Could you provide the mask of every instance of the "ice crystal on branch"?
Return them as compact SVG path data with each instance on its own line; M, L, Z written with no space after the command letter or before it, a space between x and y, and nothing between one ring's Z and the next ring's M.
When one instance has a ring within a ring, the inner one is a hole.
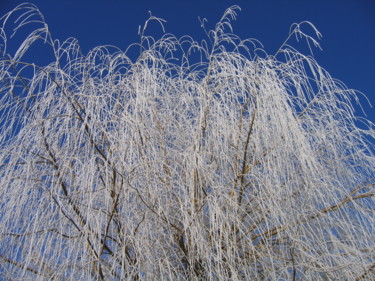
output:
M293 26L288 39L274 55L266 55L261 44L255 40L242 40L232 33L231 24L239 7L230 7L212 31L207 31L208 40L199 43L187 36L179 38L167 33L159 41L145 35L145 29L140 28L141 43L131 47L141 50L136 60L117 48L100 46L83 55L76 40L71 38L62 43L53 39L38 9L34 5L24 4L4 16L1 21L0 100L1 147L0 158L0 277L10 280L362 280L374 278L374 185L375 181L374 130L370 121L363 120L360 128L352 106L358 99L357 93L335 80L311 57L299 52L288 43L294 35L316 45L319 34L309 22ZM49 46L54 58L46 67L28 61L25 56L33 45L40 41ZM16 20L16 34L27 24L39 25L20 45L16 52L9 48L9 27ZM313 28L313 35L302 32L303 25ZM163 21L152 16L151 20Z

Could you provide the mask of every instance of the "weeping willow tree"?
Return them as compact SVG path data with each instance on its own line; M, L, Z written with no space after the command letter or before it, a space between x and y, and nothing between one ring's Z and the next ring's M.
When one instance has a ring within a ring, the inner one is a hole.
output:
M140 50L136 59L120 49L100 46L83 55L75 38L62 43L53 39L41 14L34 5L19 6L1 18L0 103L0 275L2 280L374 280L374 187L375 183L374 130L372 123L356 116L354 109L358 94L330 76L312 57L299 52L288 43L294 37L306 39L308 44L317 46L318 32L310 23L294 25L286 41L274 55L267 54L257 40L242 40L232 33L230 23L239 7L230 7L212 30L206 32L208 39L199 43L187 36L179 38L167 33L158 40L144 34L149 21L164 22L152 16L140 30L141 41L130 48ZM28 50L40 40L50 48L54 59L43 67L27 60ZM10 49L9 28L15 20L17 33L26 25L39 25L16 49ZM310 35L302 30L304 26L312 30Z

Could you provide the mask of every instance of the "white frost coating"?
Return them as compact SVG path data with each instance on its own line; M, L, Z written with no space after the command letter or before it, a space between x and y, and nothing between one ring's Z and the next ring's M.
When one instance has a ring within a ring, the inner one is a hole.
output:
M133 63L121 50L99 46L83 56L75 39L70 39L62 44L52 40L41 15L34 5L20 5L2 19L0 76L0 276L2 280L363 280L374 278L374 134L373 124L355 117L351 101L357 101L356 93L335 80L310 57L299 53L285 42L274 56L265 55L255 48L262 48L256 40L242 40L226 32L239 7L229 8L213 31L206 32L211 40L199 44L189 37L178 39L169 33L156 42L140 28L141 42L139 58ZM7 48L7 27L20 14L20 25L37 20L43 27L26 39L14 57ZM41 39L50 44L56 60L44 67L27 63L22 57L34 41ZM303 33L300 25L295 25L290 34L317 44L314 38ZM364 122L360 130L356 121Z

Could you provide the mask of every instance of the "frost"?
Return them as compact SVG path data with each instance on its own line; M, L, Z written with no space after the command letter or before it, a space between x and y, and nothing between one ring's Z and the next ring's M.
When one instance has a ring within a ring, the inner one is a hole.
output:
M187 36L178 38L166 33L159 41L145 35L145 27L140 29L141 42L129 48L140 48L140 56L134 60L127 53L113 47L98 47L83 56L76 40L70 39L62 43L53 40L40 13L34 5L22 4L2 18L0 74L0 187L0 277L7 280L357 280L374 277L374 200L375 168L373 123L354 116L353 101L357 102L358 94L330 76L312 57L301 54L286 41L274 55L265 54L262 45L254 39L242 40L230 32L238 7L229 8L213 30L207 32L208 40L199 43ZM19 16L17 29L29 22L43 26L31 33L12 56L7 49L9 19ZM55 60L46 66L37 66L22 59L28 48L39 39L50 45ZM316 45L320 35L309 22L294 25L288 38L296 36ZM313 36L302 32L303 24L313 29ZM150 15L150 20L163 21Z

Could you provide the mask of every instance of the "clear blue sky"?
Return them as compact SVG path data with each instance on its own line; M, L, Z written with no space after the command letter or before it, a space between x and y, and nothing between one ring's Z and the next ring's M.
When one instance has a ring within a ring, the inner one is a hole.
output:
M272 54L287 37L291 24L307 20L313 23L324 36L320 42L324 51L315 50L314 55L318 62L330 72L332 76L342 81L350 88L356 89L365 93L375 107L375 0L172 0L30 0L29 2L36 4L44 15L53 37L62 40L71 37L77 38L84 53L98 45L115 45L124 50L132 43L140 41L137 35L139 25L143 24L149 15L148 10L154 15L167 20L165 25L166 31L174 34L179 37L186 34L192 36L197 40L205 38L197 17L208 18L208 27L212 27L218 20L226 8L235 4L239 5L242 10L233 26L234 32L242 38L256 38L262 42L267 52ZM24 1L14 0L0 0L0 13L3 14ZM365 106L369 119L375 122L375 109Z

